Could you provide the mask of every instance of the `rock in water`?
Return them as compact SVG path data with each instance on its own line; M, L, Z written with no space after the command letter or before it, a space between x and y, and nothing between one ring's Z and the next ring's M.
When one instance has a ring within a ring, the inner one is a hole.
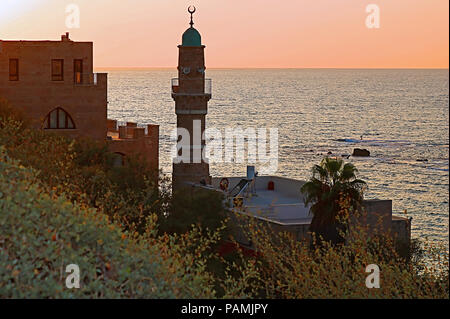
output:
M366 157L370 157L370 151L366 150L368 149L363 149L355 148L353 151L352 157L353 156Z

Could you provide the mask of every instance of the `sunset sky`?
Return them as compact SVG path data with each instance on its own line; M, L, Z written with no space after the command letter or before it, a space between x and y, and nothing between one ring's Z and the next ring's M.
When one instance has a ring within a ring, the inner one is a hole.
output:
M449 48L449 0L238 0L42 0L0 0L0 39L42 39L57 40L64 32L69 31L74 41L94 41L95 67L173 67L177 65L178 45L181 41L181 35L189 25L188 5L193 4L198 8L194 16L195 26L199 31L206 46L206 63L208 68L231 67L251 68L448 68ZM366 5L374 3L380 7L380 29L366 28ZM80 29L70 29L66 27L66 6L73 3L80 7Z

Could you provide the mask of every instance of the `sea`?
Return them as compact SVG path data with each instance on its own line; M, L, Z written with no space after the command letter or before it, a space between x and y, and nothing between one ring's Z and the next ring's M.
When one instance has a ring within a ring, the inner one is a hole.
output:
M278 128L278 168L275 175L304 180L311 176L311 168L329 153L353 163L359 171L358 176L369 184L365 195L366 199L392 199L394 214L412 217L412 237L448 244L449 226L449 69L208 69L205 76L212 79L212 98L208 104L207 127L213 127L223 132L228 128ZM165 174L170 174L172 169L172 150L175 143L172 133L176 126L175 106L171 94L171 78L177 77L177 69L166 69L100 70L108 73L108 118L145 124L160 124L160 167ZM211 176L245 176L247 163L210 163ZM348 157L356 147L370 150L371 157Z

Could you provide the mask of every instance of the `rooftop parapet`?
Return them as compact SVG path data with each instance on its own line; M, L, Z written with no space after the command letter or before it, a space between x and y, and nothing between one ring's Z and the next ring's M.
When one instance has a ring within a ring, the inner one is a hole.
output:
M136 124L135 122L126 122L125 125L118 125L118 121L109 119L107 121L108 138L115 140L134 140L144 138L159 138L159 125L149 124L145 126Z
M110 132L118 132L117 121L118 120L115 120L107 119L107 131Z
M136 139L142 138L146 136L145 132L145 128L141 127L134 127L132 131L133 138Z

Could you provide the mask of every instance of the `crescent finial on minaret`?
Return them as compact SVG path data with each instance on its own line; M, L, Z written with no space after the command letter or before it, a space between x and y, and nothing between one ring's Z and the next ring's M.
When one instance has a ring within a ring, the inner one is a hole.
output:
M193 19L193 14L194 14L196 10L195 6L189 6L188 8L188 12L189 12L191 16L191 19L190 24L192 28L194 24ZM190 8L192 7L193 9Z

